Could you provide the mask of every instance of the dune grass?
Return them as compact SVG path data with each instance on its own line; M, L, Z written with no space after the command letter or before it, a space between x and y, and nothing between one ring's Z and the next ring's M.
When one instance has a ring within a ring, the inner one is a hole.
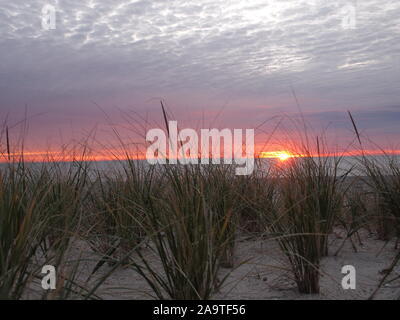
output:
M70 163L50 162L38 164L26 163L22 156L1 165L0 170L0 299L24 299L30 297L49 299L95 298L95 292L93 288L105 281L102 277L87 284L81 278L78 270L84 259L69 257L70 252L76 241L81 237L84 208L90 189L88 174L88 163L83 161L75 161ZM41 272L44 265L52 265L56 267L56 290L42 290L40 280L44 276Z
M0 271L0 299L17 299L21 297L31 278L36 270L32 270L31 262L45 239L43 232L46 227L47 219L42 213L43 204L38 193L29 188L29 177L26 173L22 163L9 164L7 170L0 170Z
M225 280L219 279L218 274L221 262L231 241L232 231L229 226L232 215L231 207L224 202L220 207L215 205L207 192L208 185L200 166L164 166L165 186L162 194L147 194L144 210L146 219L144 226L147 236L150 241L149 248L158 258L161 269L154 264L150 257L140 250L136 251L141 261L132 263L134 267L147 281L158 299L209 299Z
M377 197L378 205L380 206L381 218L384 230L388 228L388 225L392 226L391 230L395 231L397 237L400 237L400 164L397 158L386 154L380 162L376 160L363 157L362 161L364 172L369 179L365 182L370 186ZM386 230L383 234L385 239L388 239L390 235L390 230Z
M23 299L36 290L42 299L85 299L100 298L95 294L107 278L121 266L131 268L144 278L156 299L212 299L225 282L233 268L238 265L235 255L237 236L245 234L264 241L275 240L289 263L292 275L300 293L308 294L319 293L320 261L330 253L328 239L336 224L346 231L346 237L334 254L338 254L349 238L356 252L353 238L361 228L371 225L371 217L393 227L399 238L400 186L400 166L395 158L386 157L386 162L377 162L362 156L360 163L368 179L364 181L370 188L369 192L358 191L344 182L349 172L340 172L341 156L324 156L318 140L315 155L306 147L295 157L277 165L270 163L266 166L258 159L255 173L248 176L235 176L233 165L168 165L152 166L129 157L123 160L116 159L117 168L110 171L93 168L82 153L82 158L67 163L52 161L34 165L24 161L23 154L18 160L12 157L9 134L7 129L6 150L0 152L7 161L0 168L0 299ZM40 290L41 269L44 264L56 265L57 269L57 291ZM84 252L75 252L80 241L89 245L96 256L89 261ZM371 198L376 198L382 216L371 215L369 205ZM397 255L390 268L392 272L399 259ZM222 267L232 269L227 272L221 272ZM89 273L81 271L92 267Z
M294 279L300 293L319 293L319 271L320 259L328 254L328 237L331 232L342 205L342 196L339 186L343 177L338 177L338 169L341 158L327 158L318 153L315 157L309 154L300 158L295 158L291 160L272 177L267 180L269 187L264 187L267 191L257 209L263 213L266 229L276 240L289 261Z
M142 163L129 159L124 163L121 162L119 168L110 174L100 170L96 170L96 177L89 198L88 211L92 213L87 216L86 222L89 227L88 233L91 246L94 250L103 254L108 262L115 263L135 246L145 239L144 224L145 220L143 208L147 205L142 201L146 201L148 194L153 188L157 188L156 194L161 187L161 183L152 185L152 181L154 172L153 168L148 167L144 167ZM129 259L123 262L128 263Z

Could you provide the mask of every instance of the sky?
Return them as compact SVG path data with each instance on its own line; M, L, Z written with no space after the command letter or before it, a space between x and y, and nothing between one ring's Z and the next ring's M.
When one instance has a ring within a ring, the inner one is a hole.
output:
M336 0L234 0L134 0L52 0L10 1L0 0L0 120L8 122L12 139L16 139L21 119L27 118L26 143L33 152L54 148L68 141L80 141L91 133L99 146L115 142L115 127L123 139L140 140L140 133L152 126L162 126L160 100L164 101L170 116L184 127L256 128L257 143L261 144L274 132L273 144L284 144L289 134L295 141L297 134L293 119L305 121L313 134L329 131L330 141L347 146L354 137L347 110L351 111L362 134L383 146L397 147L400 130L400 2L396 0ZM45 19L49 6L55 10L55 26ZM276 131L277 121L283 121Z

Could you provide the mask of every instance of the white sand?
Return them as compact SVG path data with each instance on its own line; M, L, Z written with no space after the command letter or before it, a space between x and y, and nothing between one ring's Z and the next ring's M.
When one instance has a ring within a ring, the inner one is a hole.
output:
M389 266L396 252L393 243L388 243L384 248L385 242L374 239L374 235L362 234L363 246L357 245L358 253L354 252L348 241L337 257L332 256L343 240L335 236L331 236L330 255L322 260L321 266L322 276L320 281L321 289L320 295L309 295L299 294L295 284L290 275L287 262L274 241L270 240L247 240L238 242L236 253L238 267L233 271L219 292L215 295L215 299L366 299L374 290L382 277L381 271ZM103 299L149 299L150 289L144 280L134 271L128 268L118 268L101 287L98 293ZM341 284L342 276L341 267L350 264L356 268L356 290L343 290ZM396 281L381 289L375 297L377 299L397 299L400 295L400 281ZM400 265L391 276L400 275ZM242 265L238 262L248 259L252 260ZM232 270L222 269L221 274ZM103 267L104 272L110 267Z

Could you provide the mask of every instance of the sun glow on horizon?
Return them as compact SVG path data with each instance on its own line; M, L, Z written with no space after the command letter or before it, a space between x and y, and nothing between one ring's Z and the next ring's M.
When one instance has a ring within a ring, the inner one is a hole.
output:
M8 153L0 150L0 163L14 162L22 160L28 162L60 162L83 161L101 161L124 160L130 159L137 160L146 160L146 154L136 150L127 150L116 148L111 148L92 150L92 152L84 152L80 150L72 148L71 150L43 150L12 152ZM307 157L308 155L297 153L293 153L289 151L279 150L281 151L266 151L256 152L256 158L275 159L284 162L292 158ZM400 149L370 150L367 149L362 151L358 150L354 150L343 152L340 156L353 157L364 155L371 156L385 156L396 155L400 156ZM327 153L319 156L331 157L329 156L337 156L337 153Z
M277 155L280 161L285 161L291 157L291 155L285 152L281 152L283 153L280 153Z
M296 157L297 156L287 151L272 151L270 152L261 152L260 154L260 158L275 158L280 160L281 161L285 161L289 159L290 158Z

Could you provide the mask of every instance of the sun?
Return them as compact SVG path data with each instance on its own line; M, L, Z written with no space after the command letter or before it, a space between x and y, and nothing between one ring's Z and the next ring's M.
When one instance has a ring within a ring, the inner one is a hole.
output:
M277 159L281 161L285 161L295 156L289 152L285 151L271 151L269 152L261 152L260 155L261 158L273 158Z
M291 157L291 155L286 152L280 152L276 154L277 158L281 161L285 161Z

